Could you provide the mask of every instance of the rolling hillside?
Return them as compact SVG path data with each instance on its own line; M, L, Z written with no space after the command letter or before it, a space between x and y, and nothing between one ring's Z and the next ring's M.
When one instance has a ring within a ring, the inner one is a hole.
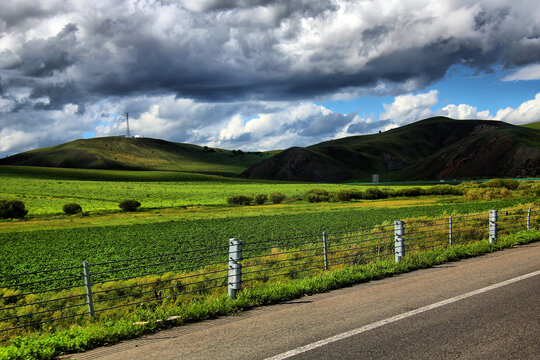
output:
M373 173L381 174L381 181L404 180L427 180L455 178L538 176L540 171L540 131L533 128L521 127L498 121L470 120L455 120L443 117L435 117L377 134L349 137L316 144L304 149L311 154L310 158L322 158L341 170L337 181L357 180L370 181ZM301 179L303 176L288 175L286 179L280 177L280 165L269 159L250 167L242 176L250 178L258 178L258 174L274 174L270 179L283 180ZM309 172L309 166L316 166L316 161L295 160L287 158L285 152L281 154L281 163L287 163L290 168L302 168L302 172ZM336 181L336 174L322 173L311 181Z
M177 171L230 176L237 176L249 166L273 155L276 152L246 152L217 149L188 144L170 142L162 140L149 138L127 138L118 136L87 139L82 139L51 147L24 152L4 159L0 159L0 165L17 165L70 168L122 170L154 170Z
M377 134L350 137L323 142L304 148L294 147L283 151L255 152L232 151L146 138L109 137L79 140L47 148L29 151L0 160L0 165L19 165L87 169L132 170L157 170L233 176L256 179L327 182L356 181L370 181L373 173L380 174L381 181L500 177L540 177L540 130L537 123L521 126L515 126L499 121L471 120L455 120L443 117L435 117Z

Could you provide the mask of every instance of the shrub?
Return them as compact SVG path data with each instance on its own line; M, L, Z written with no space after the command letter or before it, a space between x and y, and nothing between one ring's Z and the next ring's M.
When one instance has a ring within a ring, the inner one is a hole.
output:
M25 206L23 202L19 200L0 200L0 218L8 219L9 218L22 218L26 216L28 212L25 208Z
M511 190L516 190L519 186L520 185L519 181L515 180L507 179L509 180L503 180L503 186L508 189Z
M491 180L486 182L480 185L480 187L496 188L500 188L504 187L504 183L503 180L499 179L493 179Z
M322 196L329 196L329 194L327 190L317 188L313 188L306 193L308 194L312 194Z
M352 199L352 191L350 190L341 190L336 193L336 196L339 201L348 201Z
M459 188L455 186L449 185L437 185L427 189L424 189L424 193L427 195L463 195L463 191Z
M286 197L283 193L279 192L272 192L269 196L270 200L275 204L279 204L284 201Z
M540 183L538 183L531 185L531 186L524 190L524 194L528 196L536 197L540 197Z
M526 181L528 182L521 182L518 187L517 190L524 191L529 190L533 185L533 183Z
M77 214L78 213L82 212L82 208L79 204L75 203L68 203L63 206L63 212L69 215Z
M129 200L124 200L119 203L119 206L123 211L128 212L133 212L137 211L141 204L139 201L131 199L127 199Z
M395 196L414 197L421 196L425 194L426 194L422 188L418 187L413 187L411 188L406 188L400 189L395 191Z
M384 193L384 192L377 188L368 188L363 194L362 198L365 199L383 199L388 197L388 194Z
M355 199L361 199L363 195L361 191L357 190L341 190L336 193L336 198L340 201L349 201Z
M226 201L230 205L250 205L253 200L253 197L246 195L233 195L228 197Z
M307 196L307 200L311 203L322 202L329 201L330 199L331 198L327 195L318 195L313 193L309 193Z
M472 189L465 191L464 196L465 200L488 200L502 198L507 198L511 196L512 192L505 188L481 188L479 189Z
M257 194L254 199L255 203L259 205L261 205L265 203L268 198L269 197L265 194Z

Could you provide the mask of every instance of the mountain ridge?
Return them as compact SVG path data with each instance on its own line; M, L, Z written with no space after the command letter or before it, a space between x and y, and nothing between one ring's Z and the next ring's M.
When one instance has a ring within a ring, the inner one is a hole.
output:
M444 117L433 117L377 134L354 136L326 141L305 147L293 147L288 149L263 152L247 152L205 147L150 138L109 137L77 140L45 148L28 151L0 160L0 164L92 169L137 170L155 170L176 171L258 179L297 181L335 182L346 181L369 181L374 173L380 174L381 181L408 180L428 180L457 178L508 177L535 177L539 175L540 163L540 130L534 126L517 126L494 120L456 120Z

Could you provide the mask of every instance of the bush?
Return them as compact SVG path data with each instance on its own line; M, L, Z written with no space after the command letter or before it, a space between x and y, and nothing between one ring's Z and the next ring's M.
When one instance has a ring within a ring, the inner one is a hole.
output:
M265 203L268 198L269 197L265 194L257 194L254 199L255 203L259 205L261 205Z
M308 194L312 194L322 196L329 196L329 194L327 190L317 188L313 188L306 193Z
M424 189L424 193L427 195L463 195L463 191L459 188L455 186L449 185L437 185L430 188Z
M489 200L503 198L507 198L511 196L512 192L505 188L481 188L479 189L472 189L465 191L464 196L465 200Z
M277 192L272 192L269 196L270 200L275 204L279 204L283 202L283 199L284 201L286 197L283 193Z
M307 196L307 200L311 203L321 202L325 202L330 200L330 197L327 195L318 195L313 193L309 193Z
M364 198L364 194L359 190L341 190L337 192L335 196L336 196L337 200L342 201L349 201L355 199L360 199Z
M245 195L233 195L228 197L226 201L230 205L250 205L253 200L253 197Z
M352 191L350 190L341 190L336 193L336 196L339 201L350 201L352 198Z
M69 215L77 214L78 213L82 212L82 208L79 204L75 203L68 203L63 206L63 212Z
M418 187L413 187L411 188L406 188L400 189L395 191L395 196L414 197L421 196L425 194L424 190L422 188Z
M129 199L128 200L124 200L119 203L119 206L123 211L128 212L136 212L141 205L140 201Z
M502 188L504 187L504 183L503 180L499 179L493 179L491 180L479 185L479 187L484 188L482 187L493 188Z
M510 179L508 180L503 180L503 186L508 189L511 190L515 190L519 187L520 183L520 182L516 180L512 180Z
M8 219L9 218L24 218L27 214L29 210L26 210L23 202L19 200L0 200L0 218Z
M363 194L362 198L365 199L383 199L388 197L388 194L384 192L377 188L368 188Z
M540 197L540 183L538 183L531 185L531 186L524 190L524 195L535 197Z

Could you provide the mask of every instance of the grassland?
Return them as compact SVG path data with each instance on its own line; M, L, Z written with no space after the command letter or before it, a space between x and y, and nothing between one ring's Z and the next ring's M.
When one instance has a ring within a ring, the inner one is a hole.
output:
M536 121L538 122L529 123L529 124L522 125L522 127L528 128L536 130L540 130L540 121Z
M142 203L142 209L177 208L192 206L225 206L227 196L238 194L257 194L278 191L292 198L301 196L314 187L323 187L329 191L354 188L359 186L338 184L288 183L234 179L225 177L175 172L154 172L101 170L61 169L5 166L0 166L0 198L23 200L30 215L61 214L63 204L74 202L79 203L85 212L110 211L117 211L119 201L128 198L134 198Z
M1 166L0 171L0 197L23 200L30 212L26 219L18 220L0 220L0 276L10 274L81 265L84 260L93 263L175 253L210 247L226 247L229 238L236 237L248 242L272 239L283 239L301 235L311 234L318 238L322 232L350 231L388 223L396 219L433 218L445 215L475 213L530 204L539 201L518 191L513 196L503 199L467 201L465 197L452 195L390 198L390 199L308 203L304 194L315 187L332 192L348 189L364 189L368 186L337 184L287 183L233 179L226 177L175 172L157 171L145 172L38 168ZM285 279L246 290L238 302L232 302L217 292L188 297L185 305L179 297L175 303L138 309L127 315L119 310L93 322L84 317L76 328L75 335L66 335L61 324L45 328L46 334L33 333L27 338L20 338L4 349L0 348L0 354L19 354L12 357L49 358L63 351L74 351L159 329L155 322L138 328L133 326L134 319L165 318L169 315L183 313L182 322L235 312L249 307L294 297L301 293L324 290L336 285L335 280L324 280L324 276L335 277L331 274L316 278L322 283L334 285L317 286L308 278L284 282ZM228 195L268 193L282 191L288 198L284 203L246 206L228 206L225 200ZM143 204L142 209L134 213L123 213L118 207L118 201L132 197ZM84 213L71 216L61 213L62 204L76 202L83 206ZM340 283L353 283L364 278L343 268L346 275ZM37 281L30 290L40 289L40 274L28 274L23 281L28 282ZM375 266L381 274L411 270L415 266L399 268L389 264L390 272ZM33 295L23 301L37 301ZM14 284L3 278L2 285ZM23 307L20 311L37 311ZM407 186L392 186L399 190ZM138 275L134 269L129 275ZM8 295L11 290L1 289ZM338 266L334 275L341 271Z
M301 196L316 186L331 191L364 188L354 185L245 181L213 176L162 172L143 172L2 167L0 197L23 200L30 212L27 220L0 220L0 249L7 255L0 265L0 273L24 272L61 266L80 265L84 260L95 262L177 252L208 246L224 245L230 237L236 237L246 240L286 238L300 235L362 228L400 219L418 217L435 217L447 214L462 214L486 211L493 208L505 208L532 202L533 198L518 196L510 198L470 202L459 196L434 196L341 202L308 203ZM286 203L254 206L228 206L225 201L227 196L240 193L247 194L267 193L280 190L290 198ZM124 198L135 198L143 204L141 211L134 213L122 213L117 203ZM73 216L61 214L62 205L70 202L78 202L86 213ZM101 180L81 180L88 177Z
M86 139L81 139L46 148L33 150L18 154L6 159L0 159L0 164L7 164L70 168L102 169L115 170L152 170L190 172L195 173L234 176L238 175L249 166L273 155L279 151L261 152L244 152L240 150L227 150L215 148L202 147L196 145L170 142L158 139L146 138L128 138L117 136Z

